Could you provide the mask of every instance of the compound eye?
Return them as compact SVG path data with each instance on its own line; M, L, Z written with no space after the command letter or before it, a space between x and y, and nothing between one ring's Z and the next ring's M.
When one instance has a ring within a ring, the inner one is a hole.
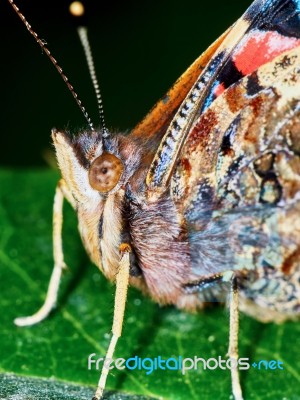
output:
M106 193L110 191L116 186L119 181L121 176L124 169L123 165L120 159L114 155L106 152L94 160L90 167L89 172L89 181L92 188L102 193Z

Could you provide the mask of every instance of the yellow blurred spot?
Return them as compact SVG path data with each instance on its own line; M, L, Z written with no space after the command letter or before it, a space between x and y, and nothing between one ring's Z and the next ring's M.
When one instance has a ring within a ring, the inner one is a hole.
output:
M121 243L119 246L119 251L122 253L131 252L132 250L130 245L126 243Z
M85 10L83 4L79 1L75 1L71 3L69 7L69 10L72 15L78 17L83 15Z

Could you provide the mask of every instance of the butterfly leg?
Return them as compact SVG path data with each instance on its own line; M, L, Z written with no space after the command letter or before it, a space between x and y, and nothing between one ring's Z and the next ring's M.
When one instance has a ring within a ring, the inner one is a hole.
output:
M113 356L114 352L118 339L121 335L124 317L125 306L127 297L127 293L129 281L130 261L130 252L131 250L129 244L121 244L120 249L122 256L120 263L118 272L116 278L116 290L115 295L114 314L112 330L113 335L112 336L102 369L100 378L98 383L98 387L96 391L95 395L92 400L100 400L102 397L106 382L109 370L107 367L107 362L111 361Z
M68 200L74 208L75 204L74 200L65 183L64 180L60 180L57 185L54 199L53 212L53 244L54 266L50 280L45 301L41 308L36 313L31 316L16 318L13 322L18 326L28 326L36 324L40 322L46 318L56 304L59 286L63 269L67 268L64 262L62 243L63 206L63 201L65 197Z
M232 282L230 297L230 324L229 341L229 345L228 354L229 358L235 360L237 365L238 359L238 340L239 322L239 318L238 291L237 282L235 277L233 277ZM242 392L240 382L239 376L239 372L237 366L231 369L232 392L235 400L243 400Z

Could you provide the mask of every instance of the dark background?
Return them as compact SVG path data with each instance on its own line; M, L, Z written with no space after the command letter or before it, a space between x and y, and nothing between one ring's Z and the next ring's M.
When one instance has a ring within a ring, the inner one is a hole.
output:
M89 29L89 33L104 102L107 127L124 131L133 128L136 124L184 71L217 37L241 15L250 4L250 0L205 1L187 0L183 1L173 0L156 1L150 0L104 1L85 1ZM0 144L1 152L0 165L5 166L28 166L47 165L43 155L47 149L51 149L50 130L54 127L75 131L86 126L85 120L74 100L60 77L6 0L2 0L0 6L1 59L0 65L1 93L1 139ZM96 125L98 121L97 107L86 64L73 21L68 14L68 2L60 0L45 1L29 0L16 0L18 5L40 37L46 40L51 50L74 86Z

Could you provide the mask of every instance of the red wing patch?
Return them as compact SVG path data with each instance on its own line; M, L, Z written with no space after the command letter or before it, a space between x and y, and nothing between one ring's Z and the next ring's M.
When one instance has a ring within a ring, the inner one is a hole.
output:
M243 75L247 75L253 72L263 65L272 60L284 52L292 49L300 45L300 39L284 36L274 31L267 31L267 32L255 30L244 37L238 48L234 53L233 57L233 61L238 71L240 71Z

